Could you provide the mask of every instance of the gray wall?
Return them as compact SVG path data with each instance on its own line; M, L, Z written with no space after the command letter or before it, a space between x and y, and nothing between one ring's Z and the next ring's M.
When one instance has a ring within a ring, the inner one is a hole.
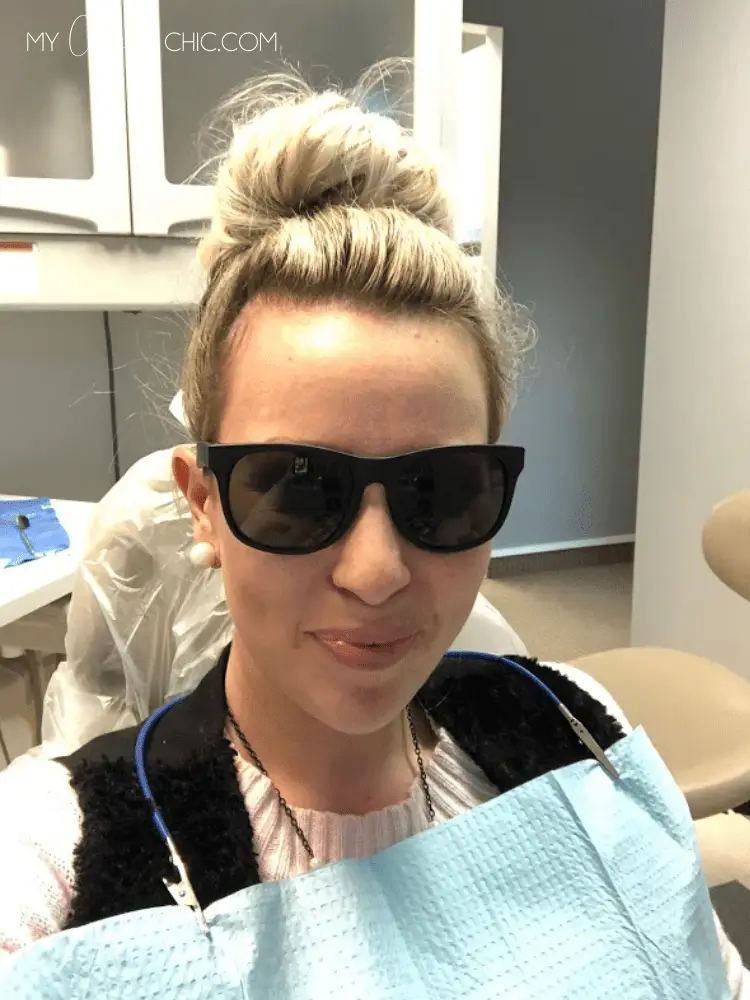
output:
M106 349L102 314L93 312L0 312L0 426L4 430L0 447L0 493L46 495L83 500L98 500L114 482ZM181 440L180 429L167 414L184 345L184 324L178 316L112 314L111 325L121 464L123 472L140 456Z
M531 306L540 337L506 439L528 447L528 459L510 519L494 545L500 548L620 536L634 533L648 279L664 4L660 0L464 0L464 20L504 27L504 60L499 229L499 264L517 299Z

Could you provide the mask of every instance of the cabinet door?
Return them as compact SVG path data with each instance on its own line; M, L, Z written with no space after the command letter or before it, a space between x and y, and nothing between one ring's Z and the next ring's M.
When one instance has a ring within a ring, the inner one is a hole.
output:
M200 142L202 127L221 99L246 80L282 68L282 62L295 64L315 86L330 80L350 86L367 66L386 56L414 58L413 86L400 108L414 114L414 130L423 141L442 147L445 155L455 160L458 90L456 84L461 53L462 0L318 0L314 3L292 0L172 0L123 0L131 183L134 232L149 235L191 235L202 228L211 213L210 175L202 167L213 150Z
M0 231L18 233L126 233L131 230L129 197L121 0L2 0L0 39Z
M466 23L464 29L460 76L459 171L456 230L457 239L471 252L479 257L488 275L495 275L497 268L497 250L502 102L502 63L503 29Z

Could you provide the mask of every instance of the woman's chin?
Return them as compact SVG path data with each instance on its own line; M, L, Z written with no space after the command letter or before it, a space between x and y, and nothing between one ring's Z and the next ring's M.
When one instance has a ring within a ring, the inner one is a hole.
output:
M317 719L330 729L343 735L355 737L364 737L381 731L395 721L403 712L410 699L401 689L387 690L378 690L341 692L334 698L323 705L316 705L313 713Z

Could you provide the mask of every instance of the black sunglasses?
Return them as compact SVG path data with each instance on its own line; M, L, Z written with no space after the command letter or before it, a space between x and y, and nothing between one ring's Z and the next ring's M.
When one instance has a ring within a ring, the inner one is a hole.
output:
M451 554L480 546L493 537L507 519L517 480L524 466L524 448L504 445L464 445L433 448L389 457L362 457L314 446L290 444L210 444L203 441L197 445L197 465L215 476L226 522L237 539L250 547L276 554L310 554L333 544L348 531L357 516L365 487L374 482L384 486L391 518L400 534L413 545L424 550Z

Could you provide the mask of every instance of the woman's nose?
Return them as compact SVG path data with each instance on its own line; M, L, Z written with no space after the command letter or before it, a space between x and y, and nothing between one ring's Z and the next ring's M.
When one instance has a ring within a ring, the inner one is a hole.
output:
M407 543L401 538L390 516L384 488L378 484L371 484L365 491L359 512L351 528L336 547L339 554L333 573L333 581L338 588L351 591L367 604L378 605L385 602L409 583L411 575L403 556L403 548Z

